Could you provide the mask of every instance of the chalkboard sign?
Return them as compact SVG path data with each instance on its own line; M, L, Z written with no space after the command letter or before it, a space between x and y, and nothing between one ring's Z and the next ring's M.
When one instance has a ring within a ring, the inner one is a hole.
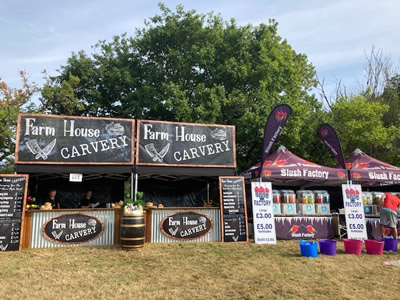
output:
M19 251L22 243L22 235L26 196L28 181L28 175L22 175L0 174L0 251Z
M133 144L134 120L122 119L77 117L34 114L20 114L18 120L17 137L15 159L15 163L35 164L133 164Z
M213 227L213 223L211 219L206 215L195 212L179 212L167 216L161 221L160 226L162 233L169 237L173 239L182 240L187 240L198 239L204 236L210 232Z
M102 221L95 216L83 214L63 214L50 219L43 225L42 230L44 236L51 241L64 244L75 244L88 242L100 236L104 229L104 225Z
M136 159L137 165L179 166L204 167L227 167L232 168L236 167L235 126L167 122L138 120L137 147Z
M244 177L219 177L221 206L222 240L224 242L248 242L248 228L245 193L244 182Z

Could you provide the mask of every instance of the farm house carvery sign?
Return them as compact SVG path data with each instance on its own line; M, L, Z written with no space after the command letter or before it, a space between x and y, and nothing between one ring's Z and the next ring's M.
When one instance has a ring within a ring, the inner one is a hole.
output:
M79 214L66 214L64 215L60 215L52 218L43 225L42 230L43 235L49 240L57 243L70 244L84 243L94 239L101 235L104 229L104 225L102 221L93 215Z
M137 165L183 166L210 167L236 167L235 130L234 126L184 123L179 123L138 120L137 149Z
M160 228L163 233L167 236L173 239L184 240L198 239L204 236L210 232L213 227L213 223L211 219L206 215L194 212L178 212L168 216L163 219L160 224Z
M108 164L112 163L125 164L133 164L133 142L134 120L105 118L94 118L80 117L58 116L34 114L20 114L18 120L18 129L16 151L16 163L55 164L77 164L81 163L98 164Z

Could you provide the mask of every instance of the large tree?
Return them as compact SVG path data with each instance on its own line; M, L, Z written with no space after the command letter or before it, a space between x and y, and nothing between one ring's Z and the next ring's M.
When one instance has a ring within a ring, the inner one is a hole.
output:
M20 112L33 111L35 107L31 101L33 96L38 90L37 85L29 83L27 74L22 70L20 74L22 82L22 88L13 88L8 86L7 83L0 78L0 154L0 168L3 172L10 171L9 165L12 163L12 156L15 151L15 142L17 122L18 115Z
M296 53L288 43L278 35L278 23L271 19L267 24L239 26L234 20L224 21L221 16L212 14L198 14L195 10L187 11L179 5L175 12L160 4L161 15L156 15L145 22L145 26L132 37L126 35L116 36L111 42L101 41L95 46L93 55L81 51L72 55L66 64L44 89L42 100L50 111L95 116L107 116L193 122L228 124L236 125L239 165L241 169L259 161L260 156L264 124L273 107L281 103L290 104L295 111L280 141L299 154L311 157L315 152L311 149L317 142L315 135L317 121L323 118L320 103L307 93L315 84L314 68L303 54ZM85 105L74 109L66 109L60 93L62 86L68 92L73 90L73 98Z

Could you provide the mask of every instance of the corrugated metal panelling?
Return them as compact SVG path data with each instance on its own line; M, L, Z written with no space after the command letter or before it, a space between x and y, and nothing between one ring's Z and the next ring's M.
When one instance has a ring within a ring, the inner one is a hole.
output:
M59 211L37 212L33 212L32 219L32 229L30 247L33 248L61 247L72 246L106 245L114 244L114 234L115 212L112 210L100 210L98 211L84 211L70 212L72 211L65 212ZM45 223L50 219L59 215L68 214L79 214L79 213L91 215L95 216L101 220L104 224L104 230L102 234L95 239L85 243L75 244L66 245L53 242L45 238L42 232L42 228Z
M186 242L200 242L221 241L221 228L220 213L220 209L193 208L195 209L186 210L172 209L152 210L151 223L151 243L163 243ZM210 217L213 222L213 228L211 232L204 236L198 239L190 240L185 241L172 239L168 237L161 232L160 225L162 220L167 216L174 213L181 212L187 212L189 211L198 212L206 215Z

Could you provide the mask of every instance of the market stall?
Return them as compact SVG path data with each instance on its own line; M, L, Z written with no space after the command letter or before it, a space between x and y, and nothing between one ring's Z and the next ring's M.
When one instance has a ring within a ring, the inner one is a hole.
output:
M332 201L339 202L339 199L331 199L330 195L326 190L321 188L321 186L339 186L347 181L347 171L343 169L331 168L315 164L296 156L282 145L277 151L269 155L260 169L260 163L246 171L243 175L250 181L256 181L260 180L272 182L273 188L278 187L282 189L273 189L273 207L275 218L275 226L278 239L332 238L334 235L334 227L330 208ZM310 188L318 186L316 190Z
M400 184L400 168L389 164L374 158L368 155L359 149L357 149L345 160L346 166L350 171L352 182L361 185L363 188L361 198L363 203L367 229L368 238L373 239L379 239L381 236L379 225L380 207L384 198L384 192L390 192L394 194L399 194L400 188L398 185ZM345 223L341 226L346 230Z
M151 242L213 241L221 241L221 218L219 206L218 176L231 176L235 174L236 162L235 127L224 125L183 123L155 121L137 120L137 134L135 176L137 190L143 192L146 205L146 220L147 225L146 241Z
M134 159L134 120L107 118L96 118L61 116L34 114L20 114L18 120L15 160L15 172L29 174L28 196L30 209L26 211L24 247L54 247L66 245L99 245L119 243L119 221L123 210L109 208L113 202L117 202L124 199L124 190L126 183L131 181ZM91 192L93 205L97 209L80 208L82 200L89 189Z

